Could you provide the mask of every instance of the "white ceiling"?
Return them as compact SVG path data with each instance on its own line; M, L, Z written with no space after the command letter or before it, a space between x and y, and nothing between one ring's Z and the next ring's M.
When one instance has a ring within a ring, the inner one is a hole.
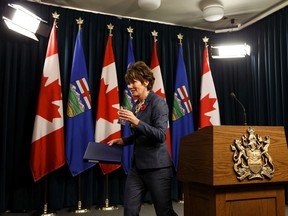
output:
M230 31L232 29L239 30L259 20L288 5L288 0L209 0L162 0L160 8L154 11L146 11L138 7L137 0L29 0L45 4L50 4L65 7L106 14L130 18L140 19L181 26L220 32ZM208 22L203 19L202 12L202 8L206 3L219 1L224 7L224 16L220 21L212 22ZM235 19L234 23L230 21Z

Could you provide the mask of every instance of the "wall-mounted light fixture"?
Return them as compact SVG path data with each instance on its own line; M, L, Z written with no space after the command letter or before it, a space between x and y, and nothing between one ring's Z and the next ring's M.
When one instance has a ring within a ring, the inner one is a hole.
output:
M4 12L3 17L2 17L5 23L9 29L15 31L19 33L35 40L38 41L38 39L35 34L39 34L46 37L48 36L51 28L47 25L42 22L47 22L41 19L41 18L37 16L33 13L21 6L16 4L8 4L8 6Z
M216 59L223 58L242 58L249 54L250 57L250 53L251 49L249 45L245 44L240 44L242 45L233 45L215 46L211 46L211 52L212 58Z

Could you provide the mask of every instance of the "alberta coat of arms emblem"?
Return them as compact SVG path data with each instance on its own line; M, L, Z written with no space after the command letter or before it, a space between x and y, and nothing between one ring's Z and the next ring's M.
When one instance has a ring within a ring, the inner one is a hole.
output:
M234 165L233 168L237 175L237 179L241 181L246 178L250 179L249 180L257 178L263 179L265 178L272 179L273 175L275 169L273 163L272 157L270 155L268 150L270 143L270 137L266 135L264 141L261 136L255 133L255 130L252 128L248 128L247 133L242 136L241 139L237 139L231 144L231 148L234 153L233 156Z

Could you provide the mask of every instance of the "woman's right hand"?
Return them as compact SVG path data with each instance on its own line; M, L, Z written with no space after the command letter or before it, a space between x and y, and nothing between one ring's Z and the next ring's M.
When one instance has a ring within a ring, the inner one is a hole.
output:
M119 111L118 109L118 114L119 118L123 120L128 121L134 126L137 126L138 125L140 120L136 117L132 111L125 109L120 109Z
M111 146L114 144L123 145L124 143L122 138L115 138L117 139L113 139L107 142L108 145Z

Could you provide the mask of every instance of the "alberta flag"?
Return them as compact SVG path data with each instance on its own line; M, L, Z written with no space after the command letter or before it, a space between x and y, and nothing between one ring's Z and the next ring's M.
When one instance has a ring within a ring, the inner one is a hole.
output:
M120 108L119 99L118 83L113 49L112 48L112 35L109 35L107 43L104 57L104 61L101 76L100 85L98 99L98 106L96 118L96 123L95 138L96 142L102 143L106 143L112 139L121 137L121 127L118 123L118 109ZM100 163L101 171L106 175L122 166L118 164L108 164Z
M218 101L214 84L211 71L210 69L209 60L208 50L207 46L205 46L203 54L202 65L202 71L200 99L200 113L199 124L199 128L202 128L208 126L216 125L220 125L220 115L219 110Z
M178 167L178 160L180 141L181 137L185 136L193 132L194 130L192 106L190 97L188 84L186 70L183 57L182 45L179 45L179 50L177 67L175 84L174 91L174 95L172 115L172 148L173 160L176 171Z
M34 125L31 150L30 155L30 165L34 181L37 181L46 175L59 168L65 164L64 141L64 127L63 108L61 84L60 73L56 32L56 24L55 21L50 34L42 76L37 109Z
M133 152L133 145L125 145L123 149L122 165L125 172L127 174L131 166L131 160ZM133 97L126 83L125 85L122 102L122 106L126 108L127 109L131 110L135 102L134 103ZM128 46L127 65L127 69L129 65L129 64L135 62L135 60L133 52L132 38L130 37L128 42ZM123 124L121 129L122 131L122 137L126 137L131 135L131 130L128 123L127 122L124 126Z
M73 176L77 175L94 165L94 163L90 163L83 160L83 158L88 142L94 141L94 130L91 106L91 100L89 88L88 83L88 78L85 58L82 45L82 32L83 31L79 30L76 40L73 59L69 93L67 108L66 129L66 159L69 166L70 171Z

